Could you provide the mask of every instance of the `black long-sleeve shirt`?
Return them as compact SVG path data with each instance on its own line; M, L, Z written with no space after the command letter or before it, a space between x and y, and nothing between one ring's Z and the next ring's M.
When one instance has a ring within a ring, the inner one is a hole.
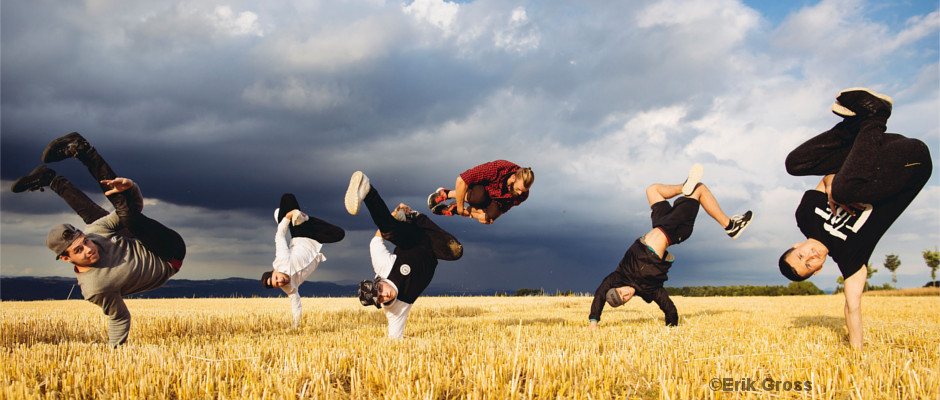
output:
M679 323L676 307L664 288L663 283L668 279L667 274L672 262L670 253L665 252L665 261L643 243L641 238L636 240L626 252L615 271L608 275L596 290L592 304L589 319L599 321L603 309L606 302L606 293L611 289L627 286L633 287L636 291L635 295L640 296L646 303L655 302L664 313L666 326L675 326Z

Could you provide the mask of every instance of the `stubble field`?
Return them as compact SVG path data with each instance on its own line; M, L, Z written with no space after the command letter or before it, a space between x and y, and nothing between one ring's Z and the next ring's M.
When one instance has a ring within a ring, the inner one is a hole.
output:
M854 352L846 344L841 295L795 297L674 298L680 313L680 327L667 328L656 305L634 301L616 310L606 308L600 330L586 329L590 297L501 297L421 298L414 306L402 341L387 340L384 312L360 306L355 298L308 298L303 301L305 316L300 328L292 328L288 299L187 299L127 301L133 316L130 342L116 351L106 347L105 318L95 306L84 301L4 302L2 308L0 372L3 399L38 398L186 399L197 398L379 398L409 399L638 398L687 399L709 398L940 399L940 296L901 297L865 296L863 302L866 348Z

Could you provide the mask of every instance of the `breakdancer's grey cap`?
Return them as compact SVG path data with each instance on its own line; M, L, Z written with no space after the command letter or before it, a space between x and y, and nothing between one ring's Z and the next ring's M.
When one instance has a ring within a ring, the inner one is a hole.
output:
M612 288L607 291L606 296L606 300L609 305L615 308L620 306L624 304L622 297L617 290Z
M47 247L55 253L57 260L59 256L67 250L74 240L83 234L82 232L70 224L60 224L52 229L47 236L46 243Z

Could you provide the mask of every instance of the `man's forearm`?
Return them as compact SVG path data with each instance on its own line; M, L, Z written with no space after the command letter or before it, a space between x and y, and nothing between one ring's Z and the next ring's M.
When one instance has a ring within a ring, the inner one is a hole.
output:
M301 320L302 316L302 308L301 299L299 294L299 290L295 290L294 292L289 295L291 302L291 309L293 317L293 326L296 327L298 326Z
M295 271L294 267L291 264L291 251L286 236L288 229L289 219L285 218L279 223L278 228L274 236L275 248L275 258L272 264L275 270L285 274L292 275Z
M861 307L850 307L847 301L844 310L850 345L854 348L861 348L864 343L862 328Z
M599 321L606 301L606 292L612 287L610 274L599 286L596 290L592 303L589 315L589 320Z
M864 341L862 328L861 305L861 299L867 277L867 268L863 265L856 273L845 279L844 284L845 307L844 310L850 345L855 348L862 348Z
M466 197L468 186L459 175L455 183L455 197L457 209L458 213L462 213L465 209L464 204Z
M126 201L114 203L113 204L118 212L119 210L119 215L126 214L138 214L142 212L144 204L141 191L136 183L132 183L130 187L121 191L113 193L112 195L123 196Z

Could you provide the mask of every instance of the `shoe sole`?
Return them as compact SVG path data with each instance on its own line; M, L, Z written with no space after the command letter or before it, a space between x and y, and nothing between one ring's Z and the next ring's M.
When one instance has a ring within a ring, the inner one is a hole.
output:
M433 209L434 206L440 203L441 202L436 202L434 201L435 197L439 196L441 191L446 189L442 187L440 187L428 196L427 202L429 209Z
M36 189L32 189L32 186L28 184L32 181L34 176L45 174L48 169L54 178L56 172L43 165L35 167L30 173L19 178L11 184L11 192L18 193L29 191L41 190L48 185L40 185ZM50 183L51 185L51 178Z
M877 93L869 89L860 87L855 87L840 91L840 93L836 97L844 93L852 91L863 91L868 93L887 102L889 105L893 106L893 99L889 96ZM832 113L844 117L849 117L856 116L855 112L847 108L836 100L831 106Z
M60 142L70 143L77 140L87 140L77 132L71 132L71 133L51 141L44 150L41 158L41 162L46 163L57 162L73 157L69 156L64 156L57 154L52 151L54 147L58 147Z
M731 236L732 239L737 239L741 234L750 224L753 220L753 213L751 213L751 218L747 220L747 221L737 232L734 236Z
M443 211L447 208L446 204L442 203L440 203L431 208L431 213L435 215L443 215Z
M360 171L355 171L350 180L350 183L345 196L345 206L348 212L353 215L357 215L360 209L362 199L359 198L359 188L363 178L363 173Z
M693 193L696 186L700 181L703 176L703 166L699 163L695 163L689 171L689 175L682 187L682 195L689 196Z

